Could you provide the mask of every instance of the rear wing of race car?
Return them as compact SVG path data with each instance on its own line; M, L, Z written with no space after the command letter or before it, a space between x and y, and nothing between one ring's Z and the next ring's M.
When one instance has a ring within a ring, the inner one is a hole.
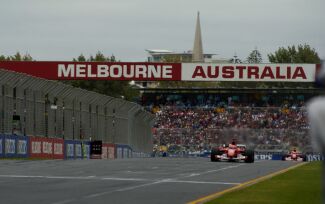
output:
M246 148L246 145L244 144L237 144L237 147L242 148ZM222 147L227 147L230 145L226 144L223 144L218 146Z

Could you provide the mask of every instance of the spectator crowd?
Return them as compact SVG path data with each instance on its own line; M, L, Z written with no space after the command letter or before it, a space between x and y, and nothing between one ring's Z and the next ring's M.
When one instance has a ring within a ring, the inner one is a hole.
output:
M292 104L284 103L277 107L257 107L244 105L211 107L203 106L187 107L174 105L154 106L149 108L157 115L154 127L154 143L157 145L164 145L170 147L179 146L184 149L194 151L207 150L213 145L227 143L234 137L238 142L254 144L258 147L267 146L293 146L301 148L310 144L308 133L309 127L306 110L303 103Z

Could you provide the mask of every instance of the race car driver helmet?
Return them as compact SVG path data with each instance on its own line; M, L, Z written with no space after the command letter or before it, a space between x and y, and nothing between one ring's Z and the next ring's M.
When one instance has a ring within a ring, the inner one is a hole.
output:
M236 145L236 143L235 139L232 139L232 140L231 144L234 145Z

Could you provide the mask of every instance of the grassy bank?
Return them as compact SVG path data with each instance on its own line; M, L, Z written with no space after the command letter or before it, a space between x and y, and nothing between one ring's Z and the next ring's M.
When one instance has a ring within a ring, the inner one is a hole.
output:
M313 162L306 165L301 166L279 175L269 179L253 185L246 188L227 193L222 196L215 199L206 203L207 204L294 204L321 204L321 162Z

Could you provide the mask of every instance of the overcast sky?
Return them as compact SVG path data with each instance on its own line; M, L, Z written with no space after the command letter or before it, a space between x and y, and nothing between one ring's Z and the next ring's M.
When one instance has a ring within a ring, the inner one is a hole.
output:
M183 0L0 0L0 54L11 55L18 51L22 53L30 53L36 60L70 60L82 53L87 56L101 50L105 55L113 54L122 61L143 61L147 59L145 49L166 49L181 52L192 49L195 29L196 13L200 11L204 53L214 53L223 58L230 58L236 53L241 59L245 59L251 50L257 47L261 52L265 61L267 61L267 53L274 52L278 47L306 43L315 48L321 58L325 59L325 0L319 0Z

